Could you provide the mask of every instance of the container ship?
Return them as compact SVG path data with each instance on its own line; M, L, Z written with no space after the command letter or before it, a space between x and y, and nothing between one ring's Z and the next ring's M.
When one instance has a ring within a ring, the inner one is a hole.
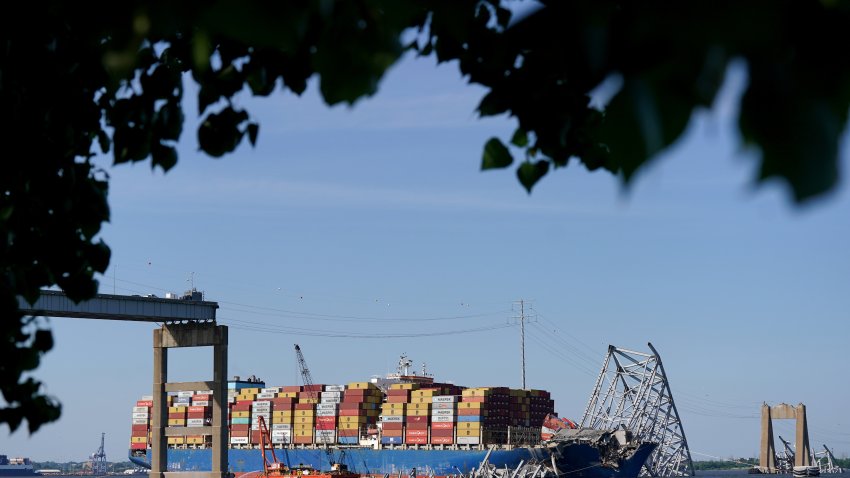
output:
M7 455L0 455L0 477L14 477L39 476L39 474L35 472L34 468L29 458L15 457L17 458L8 458Z
M333 461L344 461L348 468L362 474L410 474L444 476L465 473L479 465L489 451L488 462L497 467L513 467L533 459L541 460L553 454L553 448L541 447L541 425L555 410L549 391L517 389L505 387L461 387L453 384L436 382L424 370L420 375L409 373L410 362L402 357L398 372L385 377L339 385L266 386L264 382L253 377L243 381L236 377L228 383L229 471L239 474L263 470L259 418L269 425L272 445L288 466L306 465L318 469L330 469ZM212 391L197 391L168 394L168 426L186 430L183 436L167 436L168 471L197 471L210 469L212 456L211 437L192 433L192 428L210 425L212 413ZM150 423L152 396L137 401L132 413L130 460L142 467L150 467ZM600 473L585 476L635 476L653 447L649 447L649 452L617 464L616 468L588 465L593 460L599 461L599 452L572 453L570 462L559 466L576 469L599 468Z

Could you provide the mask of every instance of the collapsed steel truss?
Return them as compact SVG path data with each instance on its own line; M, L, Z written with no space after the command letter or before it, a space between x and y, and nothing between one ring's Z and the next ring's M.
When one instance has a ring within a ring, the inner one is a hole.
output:
M608 353L581 422L581 428L613 429L623 426L639 440L658 443L658 446L642 468L641 476L694 476L694 469L684 432L660 357L650 342L651 354L636 352L609 345Z

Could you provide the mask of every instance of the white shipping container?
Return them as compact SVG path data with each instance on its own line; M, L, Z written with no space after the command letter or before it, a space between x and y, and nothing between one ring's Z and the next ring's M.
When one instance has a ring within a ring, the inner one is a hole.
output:
M316 409L319 410L336 410L338 407L338 405L334 403L320 403L316 404Z
M272 430L291 430L292 425L290 424L273 424L272 426Z
M338 411L334 410L316 410L316 416L336 416Z
M190 419L187 419L186 424L189 427L197 427L204 426L204 419L202 418L194 418Z
M451 416L447 415L438 415L436 416L432 416L432 422L451 422L455 421L455 418L452 414Z
M432 404L432 410L439 409L452 409L452 410L456 408L456 404L452 402L438 402Z
M133 412L135 413L139 413L143 412L147 413L149 409L148 407L133 407Z
M269 402L254 402L251 407L252 411L259 412L267 412L271 410L271 403Z
M402 422L404 421L404 417L402 416L382 416L380 421L387 422Z
M261 391L263 393L276 393L280 391L280 387L271 387L269 388L262 388Z
M256 422L261 415L267 422L268 422L271 415L270 413L254 413L256 414L252 414L252 421Z
M326 385L325 387L325 391L332 392L342 392L346 389L344 385Z
M432 415L433 417L440 416L454 416L456 410L452 409L432 409Z
M132 424L135 425L139 425L148 424L149 420L146 418L133 418L132 420Z
M151 401L153 400L153 396L151 395L143 395L140 400L145 401Z
M321 392L321 398L337 398L341 397L342 393L341 391L323 391L325 392Z
M256 398L259 399L268 399L275 398L276 396L276 392L263 392L258 394Z
M465 444L470 445L476 445L480 443L480 441L479 437L459 436L457 437L456 438L456 443L461 445Z
M132 414L132 418L135 419L147 419L149 415L148 414L147 412L135 412Z
M291 436L291 430L273 430L272 429L271 434L272 437L277 436Z
M279 437L272 437L271 440L273 444L287 444L291 443L291 438L287 436L288 437L277 436Z
M210 401L206 400L193 400L192 403L193 406L208 406L210 405ZM235 402L235 397L234 400Z
M215 392L212 390L204 390L202 391L196 391L195 394L202 395L211 395Z
M230 443L233 444L248 444L249 442L249 437L231 437L230 439Z
M339 397L333 398L335 397L324 397L320 399L322 403L328 403L337 404L341 402L341 398Z
M194 392L190 391L180 391L178 392L177 393L177 397L182 398L191 398L192 395L194 395Z
M457 402L457 396L453 395L446 395L442 396L434 396L432 400L433 403L452 403Z

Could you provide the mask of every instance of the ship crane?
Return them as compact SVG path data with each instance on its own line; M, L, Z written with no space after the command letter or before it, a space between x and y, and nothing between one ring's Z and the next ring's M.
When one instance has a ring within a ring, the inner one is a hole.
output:
M791 444L780 435L779 438L782 443L783 443L784 449L783 451L777 454L777 468L781 470L788 471L792 470L794 465L795 457L795 452Z
M312 391L314 385L312 377L301 350L299 344L294 344L297 361L305 388L308 392L307 397L312 398L319 397L320 395L318 391ZM340 455L338 460L334 459L333 452L330 447L329 448L325 442L325 450L329 464L333 470L345 471L345 465L343 465L345 457L345 450L340 447Z

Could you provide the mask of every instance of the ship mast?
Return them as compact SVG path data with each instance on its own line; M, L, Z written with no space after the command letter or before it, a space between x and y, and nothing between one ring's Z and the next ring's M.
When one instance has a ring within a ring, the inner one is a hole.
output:
M520 335L521 341L521 360L522 382L522 389L526 390L526 372L525 349L525 322L526 318L525 311L525 301L521 299L515 303L519 306L519 316L514 316L515 319L519 320L521 333Z

